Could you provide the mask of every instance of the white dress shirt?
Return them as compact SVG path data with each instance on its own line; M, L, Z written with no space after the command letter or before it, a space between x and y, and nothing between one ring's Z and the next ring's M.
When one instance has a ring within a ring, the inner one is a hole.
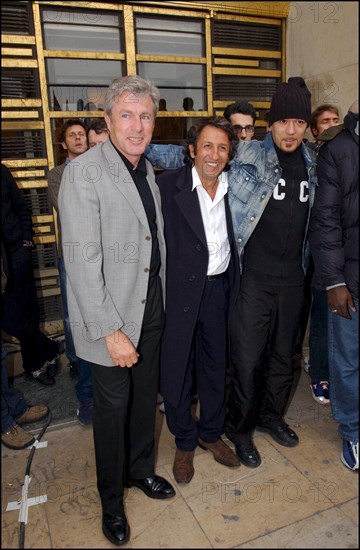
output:
M226 172L222 172L219 177L219 181L215 196L213 201L203 186L195 167L193 167L192 172L193 184L192 191L196 190L199 200L203 224L205 232L209 255L209 259L207 275L217 275L226 271L230 261L230 248L227 227L224 196L226 195L228 188L228 180Z

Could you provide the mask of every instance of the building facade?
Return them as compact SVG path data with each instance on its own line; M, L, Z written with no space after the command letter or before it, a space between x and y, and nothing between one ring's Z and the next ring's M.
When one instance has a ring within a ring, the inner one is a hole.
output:
M63 161L63 152L58 141L59 130L66 118L79 117L85 120L102 116L104 93L113 77L136 74L153 81L160 90L163 101L154 133L154 142L181 143L184 138L189 122L199 117L221 115L228 104L239 99L250 101L259 112L255 138L262 139L265 134L266 123L264 118L277 84L285 79L286 18L289 11L289 2L119 2L3 1L1 5L2 57L2 162L10 168L32 211L35 237L34 263L42 321L62 319L56 260L56 220L49 204L47 192L47 171Z

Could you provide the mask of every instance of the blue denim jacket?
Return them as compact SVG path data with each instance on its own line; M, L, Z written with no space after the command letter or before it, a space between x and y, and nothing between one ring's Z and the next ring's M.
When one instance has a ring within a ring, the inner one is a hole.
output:
M235 238L240 260L240 269L242 270L244 248L256 226L270 198L282 175L282 170L275 150L271 133L268 133L263 142L253 140L248 142L242 141L238 143L236 157L231 161L228 176L228 187L229 204L231 212ZM181 167L184 162L183 147L174 145L154 145L149 146L145 153L149 161L156 167L165 169ZM301 150L308 175L309 193L309 209L303 243L302 268L306 273L309 255L309 247L307 241L308 228L311 208L314 201L315 189L317 184L315 154L302 143Z

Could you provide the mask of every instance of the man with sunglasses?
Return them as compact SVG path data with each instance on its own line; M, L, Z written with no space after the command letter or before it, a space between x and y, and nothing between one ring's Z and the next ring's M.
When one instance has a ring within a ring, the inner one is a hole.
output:
M232 125L236 133L239 140L246 141L250 141L254 138L255 125L257 114L255 109L252 104L245 101L238 101L228 105L224 111L223 115Z

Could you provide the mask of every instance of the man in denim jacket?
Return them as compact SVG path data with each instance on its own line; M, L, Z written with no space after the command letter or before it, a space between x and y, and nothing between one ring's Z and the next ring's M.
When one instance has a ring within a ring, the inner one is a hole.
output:
M241 290L233 316L231 330L231 387L228 404L228 416L225 433L234 444L240 461L248 467L260 466L261 458L253 442L253 433L256 427L261 431L266 431L281 445L292 447L298 444L298 437L283 420L293 381L292 357L304 298L304 279L308 256L307 233L311 207L313 203L316 183L314 154L302 142L310 120L311 108L310 93L301 77L295 77L279 85L273 97L269 114L270 131L263 142L253 141L239 143L238 150L229 170L229 202L242 273ZM182 162L181 149L174 146L154 146L145 153L153 165L163 168L176 167Z

